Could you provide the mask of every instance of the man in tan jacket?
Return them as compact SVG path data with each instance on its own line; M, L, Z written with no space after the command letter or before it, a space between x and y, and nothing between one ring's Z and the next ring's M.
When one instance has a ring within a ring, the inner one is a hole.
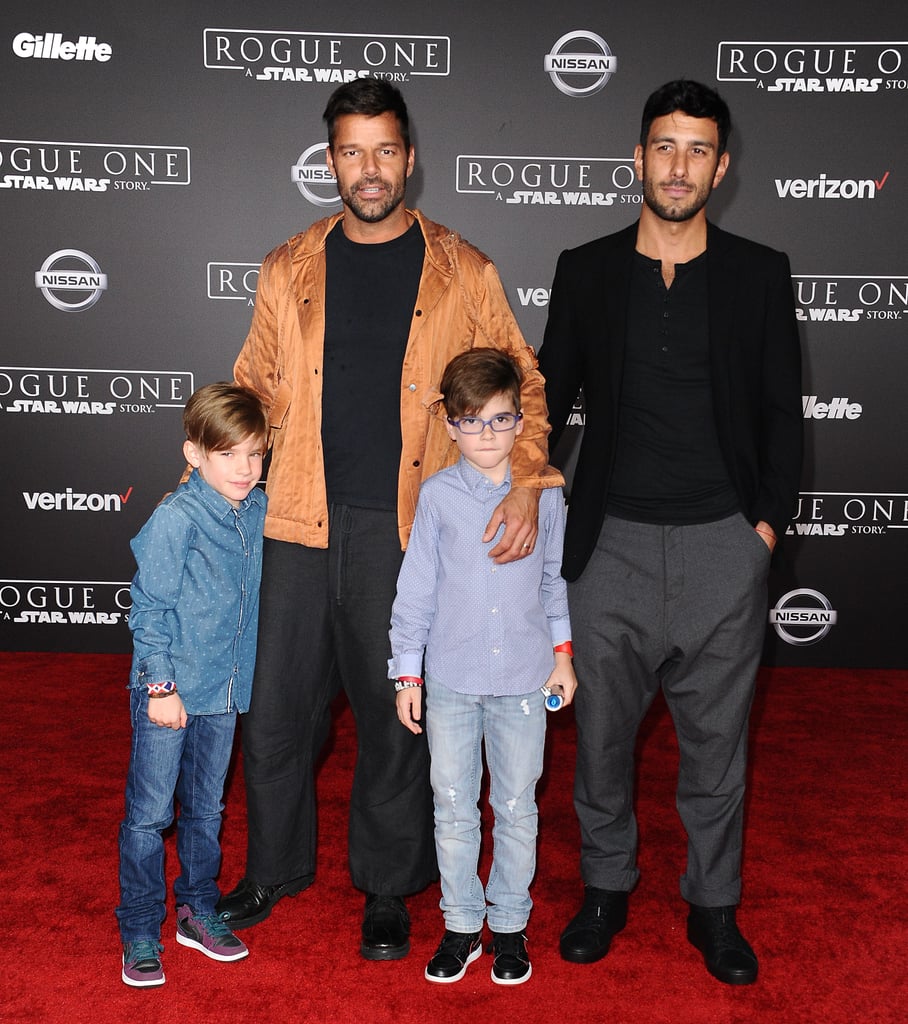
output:
M398 728L393 687L387 683L388 630L396 583L422 480L455 461L458 451L446 432L438 387L444 368L453 355L475 346L498 347L516 359L524 375L521 397L525 428L513 453L513 488L476 541L489 547L489 567L529 555L535 544L539 489L564 482L548 464L545 391L532 350L525 345L492 262L457 234L404 206L405 186L414 164L406 106L397 88L371 77L346 84L332 94L324 115L328 128L327 164L336 177L343 210L277 247L262 264L252 325L235 367L236 380L258 393L270 408L272 443L257 665L251 707L242 728L248 815L246 875L217 907L234 930L264 920L281 897L296 894L312 884L315 869L316 819L313 767L327 732L329 702L342 685L357 721L358 751L349 816L349 861L353 885L366 894L360 951L367 960L399 959L408 954L410 925L403 897L420 890L436 877L432 803L425 739Z

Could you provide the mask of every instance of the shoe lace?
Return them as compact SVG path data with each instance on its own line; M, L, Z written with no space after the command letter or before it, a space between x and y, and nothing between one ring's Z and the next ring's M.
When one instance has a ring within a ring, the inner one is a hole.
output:
M586 897L575 919L577 927L581 928L595 926L608 912L610 903L617 900L618 896L607 890L596 890L588 889Z
M737 925L735 911L724 908L717 908L709 913L710 924L716 949L720 952L726 950L741 950L744 946L744 940Z
M138 963L148 960L157 960L164 947L158 942L143 939L131 942L128 945L126 960L130 963Z
M209 915L194 916L195 922L214 939L224 939L232 936L232 931L226 922L216 915L210 913Z
M475 934L464 934L449 932L444 935L440 944L436 955L444 954L454 956L458 959L465 959L477 937Z
M733 913L723 911L712 916L715 923L717 944L723 949L740 949L743 940Z
M493 935L492 950L496 958L500 956L509 956L521 959L526 959L526 935L522 932L516 933L503 933Z

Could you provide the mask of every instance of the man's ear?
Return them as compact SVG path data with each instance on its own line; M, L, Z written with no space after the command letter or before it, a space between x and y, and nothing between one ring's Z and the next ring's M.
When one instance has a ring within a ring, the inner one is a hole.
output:
M200 451L193 442L186 440L183 445L183 451L184 457L189 464L195 468L199 467L202 461L202 455Z
M643 148L640 144L636 144L634 152L634 166L637 180L641 182L643 181L643 162L644 152Z
M726 150L718 160L716 172L713 179L712 188L716 188L724 178L729 164L729 155Z

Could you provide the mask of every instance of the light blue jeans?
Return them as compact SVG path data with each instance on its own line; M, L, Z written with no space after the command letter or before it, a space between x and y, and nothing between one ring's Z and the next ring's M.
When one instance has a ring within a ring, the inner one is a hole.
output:
M538 816L534 790L542 771L546 723L545 699L539 689L519 696L480 696L457 693L430 679L426 683L426 727L431 760L430 774L434 796L436 849L442 889L441 907L447 929L461 934L481 931L486 916L492 932L509 933L525 929L532 905L529 890L535 871ZM477 874L481 834L479 800L483 769L483 740L490 779L489 801L494 813L493 860L485 892Z
M158 938L166 912L163 832L174 818L174 796L181 804L177 828L177 852L182 870L174 885L177 905L188 904L197 915L213 914L220 893L216 881L221 859L219 840L224 783L231 755L237 713L190 715L185 729L175 730L154 725L147 716L148 696L144 688L130 690L132 742L126 789L126 814L119 831L120 876L120 904L116 910L123 942Z

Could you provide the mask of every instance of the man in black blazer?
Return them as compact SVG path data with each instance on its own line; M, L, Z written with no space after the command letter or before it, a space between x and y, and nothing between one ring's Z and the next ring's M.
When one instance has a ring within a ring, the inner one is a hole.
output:
M720 230L706 220L706 202L727 171L730 111L713 89L683 79L661 87L647 101L634 161L644 199L638 224L560 254L539 363L547 384L553 452L581 388L586 421L570 494L563 569L569 587L578 687L576 706L578 748L574 798L582 835L583 906L561 935L561 956L570 961L589 964L602 958L627 921L628 895L637 882L637 831L633 808L634 752L639 727L658 688L663 689L681 748L676 802L688 836L688 857L680 891L690 906L686 932L712 975L731 985L756 981L757 958L737 927L748 722L767 615L767 577L771 553L796 507L802 448L800 353L788 259L784 254Z

